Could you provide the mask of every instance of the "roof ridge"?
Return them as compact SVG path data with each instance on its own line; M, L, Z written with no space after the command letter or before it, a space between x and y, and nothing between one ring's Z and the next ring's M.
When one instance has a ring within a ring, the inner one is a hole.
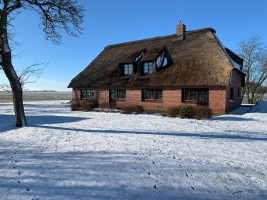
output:
M140 42L145 41L150 41L162 39L174 37L176 34L171 34L173 35L159 36L151 38L137 40L126 42L125 42L114 44L109 45L104 48L106 49L115 47L122 46L126 45Z
M177 36L178 37L176 34L172 34L170 35L162 36L158 36L150 38L143 39L130 41L129 42L125 42L114 44L109 45L104 48L106 49L122 46L136 43L146 41L150 41L162 39L169 38ZM208 28L210 27L206 28L205 28L193 30L187 31L184 33L189 34L205 31L210 31L216 33L216 31L212 28Z

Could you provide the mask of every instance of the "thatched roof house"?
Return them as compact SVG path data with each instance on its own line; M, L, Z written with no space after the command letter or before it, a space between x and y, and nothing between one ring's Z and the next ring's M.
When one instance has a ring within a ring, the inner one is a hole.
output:
M244 85L243 80L244 75L242 71L242 66L243 60L234 53L223 46L217 37L214 29L208 28L191 31L185 31L185 25L177 24L176 34L124 43L107 46L87 67L72 80L68 87L73 88L76 92L82 89L99 90L114 90L118 89L129 90L137 90L158 88L163 89L175 89L180 90L185 87L194 88L207 88L214 87L218 88L222 87L226 90L231 87L232 77L240 78L238 88ZM223 110L228 111L227 104ZM139 104L143 104L141 96ZM125 100L128 104L133 102L127 102L127 95ZM74 98L77 102L77 93Z

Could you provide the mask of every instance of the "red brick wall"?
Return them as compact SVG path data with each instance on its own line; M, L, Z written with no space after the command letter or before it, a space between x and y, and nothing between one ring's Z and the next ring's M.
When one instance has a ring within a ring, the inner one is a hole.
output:
M173 106L186 105L196 105L196 103L192 103L182 102L182 88L178 88L174 89L164 89L162 94L163 98L161 102L155 101L142 101L142 89L126 89L126 100L116 100L116 107L121 107L124 105L129 104L142 105L145 110L165 110L169 107ZM209 106L212 110L214 114L222 114L229 111L234 108L240 105L241 101L241 98L237 98L237 89L239 85L241 90L241 78L239 83L239 81L233 81L231 86L235 88L235 97L234 102L229 102L230 86L224 87L209 87ZM98 103L99 107L109 107L109 90L107 89L105 90L96 90L95 93L97 100L98 98ZM75 101L80 102L80 89L73 89L72 95L72 99ZM232 75L235 76L236 74Z
M225 113L226 109L226 94L225 87L211 87L213 88L209 88L209 106L214 114L220 114Z
M97 100L98 100L98 103L100 107L107 107L109 103L109 90L94 90L95 95ZM85 100L81 100L81 89L79 88L73 88L72 93L72 101L79 103L83 102L81 101L87 101Z
M72 101L75 102L80 103L80 99L81 95L80 89L74 88L72 90Z
M241 74L234 70L232 70L232 75L231 79L230 84L227 88L226 91L226 112L230 112L230 111L235 109L239 107L240 106L242 101L241 96L238 97L238 88L240 88L240 93L241 91ZM233 88L233 100L230 100L230 89Z
M99 107L103 107L104 108L109 107L109 90L99 90L95 91L96 96L98 100L98 105Z
M196 103L194 103L182 102L182 91L181 87L176 89L164 89L163 92L163 99L161 102L153 101L142 101L141 97L142 93L141 89L130 90L126 90L126 100L124 101L117 101L117 106L120 107L126 104L132 104L141 105L143 106L145 110L165 110L169 107L174 106L185 105L189 105L196 106ZM226 94L225 87L211 87L213 88L209 88L209 107L212 109L215 114L220 114L225 113L226 109Z

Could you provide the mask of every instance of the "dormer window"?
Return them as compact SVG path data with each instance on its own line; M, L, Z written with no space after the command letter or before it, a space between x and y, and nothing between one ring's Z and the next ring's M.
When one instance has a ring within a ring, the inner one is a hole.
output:
M144 75L149 74L151 74L153 70L153 62L147 62L143 63L143 71Z
M168 64L168 60L166 56L166 50L164 49L159 55L156 59L156 65L157 69L163 68L168 66L169 62Z
M124 64L123 67L123 74L126 76L130 76L132 74L133 70L133 65L131 64Z
M135 57L134 62L139 62L143 57L146 51L147 50L143 50L139 55Z

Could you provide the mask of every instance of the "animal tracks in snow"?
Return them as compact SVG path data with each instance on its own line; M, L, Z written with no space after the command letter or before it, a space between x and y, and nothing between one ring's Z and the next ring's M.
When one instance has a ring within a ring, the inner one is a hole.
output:
M15 151L12 156L10 158L12 161L12 167L15 171L16 169L16 173L18 177L17 182L17 184L21 184L19 185L23 184L22 178L23 179L22 175L23 173L21 169L20 171L20 164L19 153L18 155ZM25 189L28 192L30 192L30 188L26 186Z

